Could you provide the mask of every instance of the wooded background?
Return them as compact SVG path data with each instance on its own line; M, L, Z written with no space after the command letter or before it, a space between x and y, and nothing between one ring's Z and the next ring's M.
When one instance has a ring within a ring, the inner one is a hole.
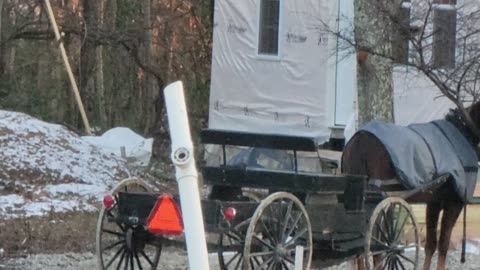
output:
M204 126L207 118L211 55L211 1L190 0L51 0L57 22L64 35L63 39L90 123L99 133L115 126L128 126L144 136L165 136L164 104L162 90L170 81L183 80L185 85L189 112L196 120L191 122L194 130ZM46 121L62 124L80 132L84 130L74 97L47 14L43 0L0 0L0 109L25 112Z

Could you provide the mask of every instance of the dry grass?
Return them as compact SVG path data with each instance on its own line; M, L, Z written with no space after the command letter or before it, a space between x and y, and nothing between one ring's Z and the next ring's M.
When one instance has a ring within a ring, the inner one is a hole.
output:
M5 251L7 256L15 257L33 253L77 252L94 251L95 245L95 230L98 213L78 212L71 212L69 213L52 213L43 217L35 217L11 219L0 221L0 245Z

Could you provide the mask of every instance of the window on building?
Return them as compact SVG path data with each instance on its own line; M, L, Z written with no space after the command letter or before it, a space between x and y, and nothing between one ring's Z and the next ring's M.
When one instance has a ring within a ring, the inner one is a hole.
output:
M436 0L436 5L434 6L433 31L433 47L432 60L434 68L455 68L456 34L456 29L457 25L456 23L457 11L455 6L456 2L455 0Z
M260 9L259 41L258 48L258 53L266 55L278 55L279 43L279 29L280 7L280 0L261 0Z

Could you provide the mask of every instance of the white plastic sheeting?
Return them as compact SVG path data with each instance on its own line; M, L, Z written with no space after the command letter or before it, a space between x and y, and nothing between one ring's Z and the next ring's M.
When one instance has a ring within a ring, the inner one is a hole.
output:
M212 73L210 97L209 128L262 133L270 133L317 137L322 142L329 139L331 125L345 125L345 136L348 141L357 128L355 109L356 82L355 57L337 56L343 60L336 63L336 38L325 31L322 24L330 20L328 24L331 29L336 29L335 22L340 15L339 27L344 30L350 27L349 21L353 16L353 0L331 1L326 0L298 1L280 0L279 56L258 55L259 18L260 14L260 0L217 0L215 4L215 12ZM454 107L453 103L441 96L433 84L424 76L404 67L396 67L394 73L394 115L396 124L405 125L413 123L421 123L443 118L450 108Z
M394 111L395 123L399 125L406 125L414 123L423 123L444 118L445 114L448 113L451 108L456 108L454 104L447 98L441 95L441 93L438 89L430 80L420 73L413 71L409 71L405 68L396 68L393 74L394 80Z
M258 36L260 9L260 0L218 0L215 5L214 40L210 99L209 128L266 133L284 134L315 137L325 141L330 137L331 114L334 110L334 103L335 74L335 65L330 62L336 45L336 39L325 32L321 22L330 17L333 26L338 13L337 1L290 1L280 0L279 52L279 56L266 56L258 54Z

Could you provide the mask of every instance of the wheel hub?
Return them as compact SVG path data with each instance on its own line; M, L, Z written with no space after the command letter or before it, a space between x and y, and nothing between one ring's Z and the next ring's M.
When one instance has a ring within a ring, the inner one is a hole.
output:
M136 230L132 228L129 228L125 233L126 245L128 250L132 252L136 252L140 250L143 250L145 246L145 239L146 241L145 233L141 231Z
M404 249L400 247L393 247L390 251L390 253L395 255L399 255L404 253Z
M126 232L126 239L127 249L130 251L132 251L134 247L133 240L133 231L130 227Z
M279 244L278 244L275 249L275 253L277 260L281 260L280 259L285 257L287 255L287 251L285 247L283 245Z

